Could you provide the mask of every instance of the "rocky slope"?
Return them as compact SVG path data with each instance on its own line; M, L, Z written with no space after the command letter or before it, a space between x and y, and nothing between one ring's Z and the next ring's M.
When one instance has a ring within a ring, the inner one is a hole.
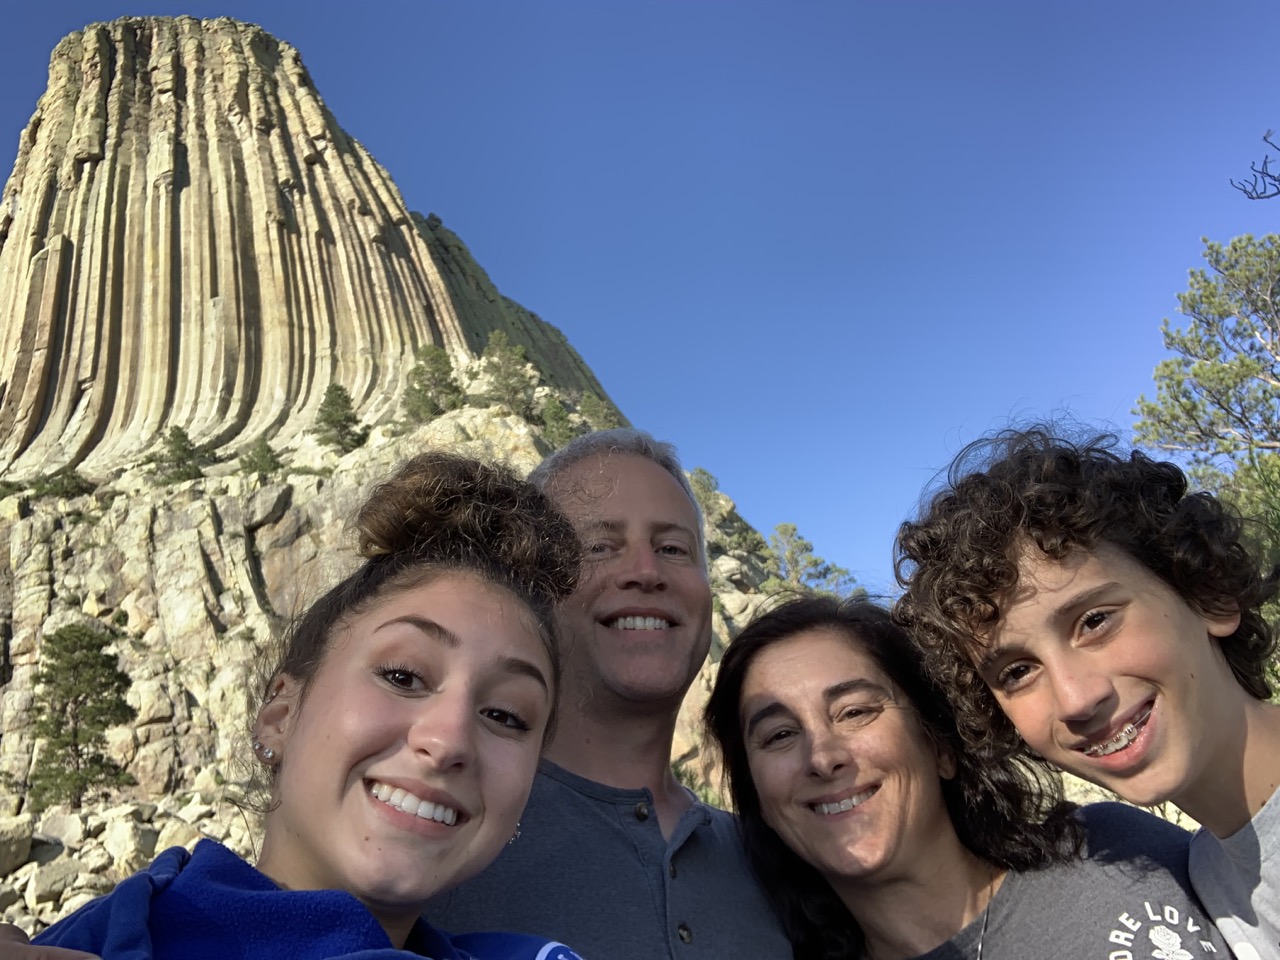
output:
M251 24L183 17L123 19L89 26L61 41L51 55L48 86L23 134L12 174L0 195L0 475L26 478L72 464L96 479L135 462L176 425L198 442L241 450L260 437L289 446L308 428L330 383L343 385L366 423L386 422L393 414L415 352L425 344L441 345L459 366L482 350L491 332L503 329L537 367L546 383L572 395L587 391L606 397L595 377L558 331L499 293L459 239L435 217L411 213L389 175L327 110L296 50Z

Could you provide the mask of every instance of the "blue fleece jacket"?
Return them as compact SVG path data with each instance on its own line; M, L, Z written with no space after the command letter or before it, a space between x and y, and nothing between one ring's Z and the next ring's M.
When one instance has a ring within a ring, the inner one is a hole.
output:
M42 932L33 943L93 952L105 960L391 960L405 960L414 956L442 960L582 960L568 948L538 937L503 933L478 933L450 936L419 920L404 950L396 950L372 914L350 893L335 890L285 891L220 843L202 839L192 853L178 846L165 851L145 870L121 882L112 893L89 904Z

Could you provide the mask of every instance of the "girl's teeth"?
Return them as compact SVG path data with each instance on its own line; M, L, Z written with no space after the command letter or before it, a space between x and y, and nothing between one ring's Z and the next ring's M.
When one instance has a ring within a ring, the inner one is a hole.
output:
M385 784L374 782L370 789L371 794L377 799L406 813L412 814L422 819L430 819L450 827L457 822L457 811L446 806L422 800L400 788L392 788Z

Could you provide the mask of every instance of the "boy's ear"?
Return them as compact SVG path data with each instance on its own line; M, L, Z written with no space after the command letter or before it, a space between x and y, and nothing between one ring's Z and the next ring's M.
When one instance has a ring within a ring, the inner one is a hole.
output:
M266 699L259 710L253 729L254 743L260 746L259 753L268 749L273 751L273 757L281 756L299 712L300 705L301 683L295 678L282 673L272 679Z
M1234 634L1241 624L1241 614L1238 606L1233 602L1226 612L1204 613L1200 614L1209 635L1218 639L1223 639Z

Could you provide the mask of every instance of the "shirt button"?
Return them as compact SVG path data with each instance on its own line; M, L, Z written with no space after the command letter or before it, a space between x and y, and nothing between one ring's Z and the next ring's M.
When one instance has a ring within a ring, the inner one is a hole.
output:
M677 932L680 940L687 944L691 942L693 934L688 924L683 922L678 925Z
M674 879L677 875L677 869L673 860L669 865L669 876Z
M635 809L635 815L637 819L642 822L647 820L649 816L649 811L646 803L642 801L637 803Z

